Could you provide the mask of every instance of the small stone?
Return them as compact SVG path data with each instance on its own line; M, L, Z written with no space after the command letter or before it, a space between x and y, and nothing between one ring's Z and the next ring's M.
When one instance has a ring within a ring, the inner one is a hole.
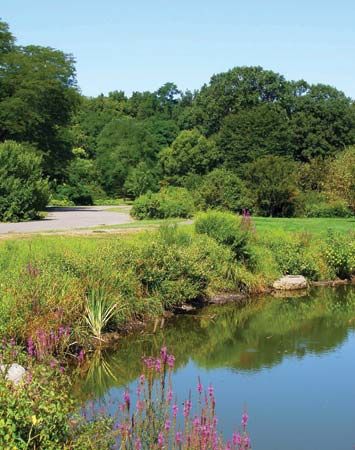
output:
M296 290L305 289L308 287L308 283L306 278L304 276L300 275L287 275L275 281L273 285L273 288L277 290Z
M23 377L25 376L26 370L25 368L20 365L16 363L14 363L9 366L1 365L0 366L0 372L5 374L5 379L14 383L15 384L17 384L22 381Z

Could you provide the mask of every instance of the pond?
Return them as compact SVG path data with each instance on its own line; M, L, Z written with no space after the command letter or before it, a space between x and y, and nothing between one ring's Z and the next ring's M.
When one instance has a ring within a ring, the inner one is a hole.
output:
M211 382L215 388L218 414L221 431L229 437L240 422L241 414L246 407L250 417L249 429L253 450L353 450L355 443L355 288L351 286L333 288L314 288L307 295L288 298L277 298L270 296L254 299L244 306L227 305L207 307L193 314L173 318L158 332L147 332L124 339L116 350L94 355L86 376L77 384L75 394L85 401L92 398L98 405L117 399L121 399L124 386L129 386L134 391L136 378L140 375L141 355L156 355L164 343L176 357L176 369L174 375L175 391L182 402L187 397L189 389L195 389L199 375L205 387Z

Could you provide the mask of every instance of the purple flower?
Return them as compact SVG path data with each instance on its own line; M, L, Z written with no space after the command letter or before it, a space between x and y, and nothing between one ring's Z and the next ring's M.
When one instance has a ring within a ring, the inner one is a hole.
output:
M175 361L175 357L172 355L168 355L167 358L167 363L170 369L174 368Z
M175 440L177 444L181 444L182 442L182 434L179 430L177 433L176 431Z
M160 448L162 448L164 444L164 437L162 432L160 432L158 436L158 444Z
M171 427L171 423L170 419L167 419L165 422L165 423L164 427L165 431L169 431Z
M250 440L249 436L244 436L243 442L244 446L245 449L249 449L250 447Z
M212 385L209 385L208 390L209 397L212 399L214 398L214 389Z
M200 424L201 421L199 417L195 416L193 420L193 426L196 428L198 428Z
M34 357L35 355L35 349L33 340L31 337L28 339L27 346L27 350L30 357Z
M241 423L244 429L246 428L248 421L249 417L247 413L248 412L244 412L242 416L242 420Z
M183 414L184 412L184 417L188 417L189 416L192 404L190 400L186 400L184 404L184 409Z
M242 438L240 434L241 433L238 433L234 432L233 435L233 440L232 438L233 445L234 445L237 446L235 445L241 446L242 442Z
M173 416L175 419L178 413L178 407L175 403L172 408L173 414Z
M203 390L203 387L200 381L199 381L197 386L197 390L199 394L201 394Z
M141 440L138 437L135 442L135 450L141 450L142 448Z
M160 359L156 359L155 364L155 370L158 372L162 371L161 370L161 361Z
M162 347L160 353L162 361L165 363L167 358L167 347L163 346L165 347Z

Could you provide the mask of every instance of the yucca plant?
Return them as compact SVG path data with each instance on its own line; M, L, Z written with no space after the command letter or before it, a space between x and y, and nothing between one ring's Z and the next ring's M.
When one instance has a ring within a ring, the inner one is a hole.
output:
M114 315L118 307L117 303L111 303L107 298L104 291L101 289L92 289L89 293L87 300L85 316L84 315L85 320L89 327L92 335L97 339L101 341L102 339L102 333L111 319Z

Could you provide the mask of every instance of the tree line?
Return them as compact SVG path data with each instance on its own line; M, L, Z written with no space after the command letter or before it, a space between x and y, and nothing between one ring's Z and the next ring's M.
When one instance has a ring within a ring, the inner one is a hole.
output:
M49 47L18 45L6 22L0 22L0 176L0 219L5 220L31 218L52 196L52 202L87 204L106 198L128 197L133 199L149 192L157 192L168 187L186 189L200 208L216 207L238 211L247 208L258 214L280 216L320 214L319 205L326 210L324 214L347 214L354 211L354 182L355 106L354 101L336 88L322 84L310 84L303 80L290 81L280 74L258 67L236 67L226 72L213 75L209 82L196 91L180 91L174 83L168 82L155 91L134 92L128 97L122 90L91 98L82 95L77 84L74 57ZM35 189L32 182L20 183L21 178L41 181ZM28 199L19 205L18 196Z

